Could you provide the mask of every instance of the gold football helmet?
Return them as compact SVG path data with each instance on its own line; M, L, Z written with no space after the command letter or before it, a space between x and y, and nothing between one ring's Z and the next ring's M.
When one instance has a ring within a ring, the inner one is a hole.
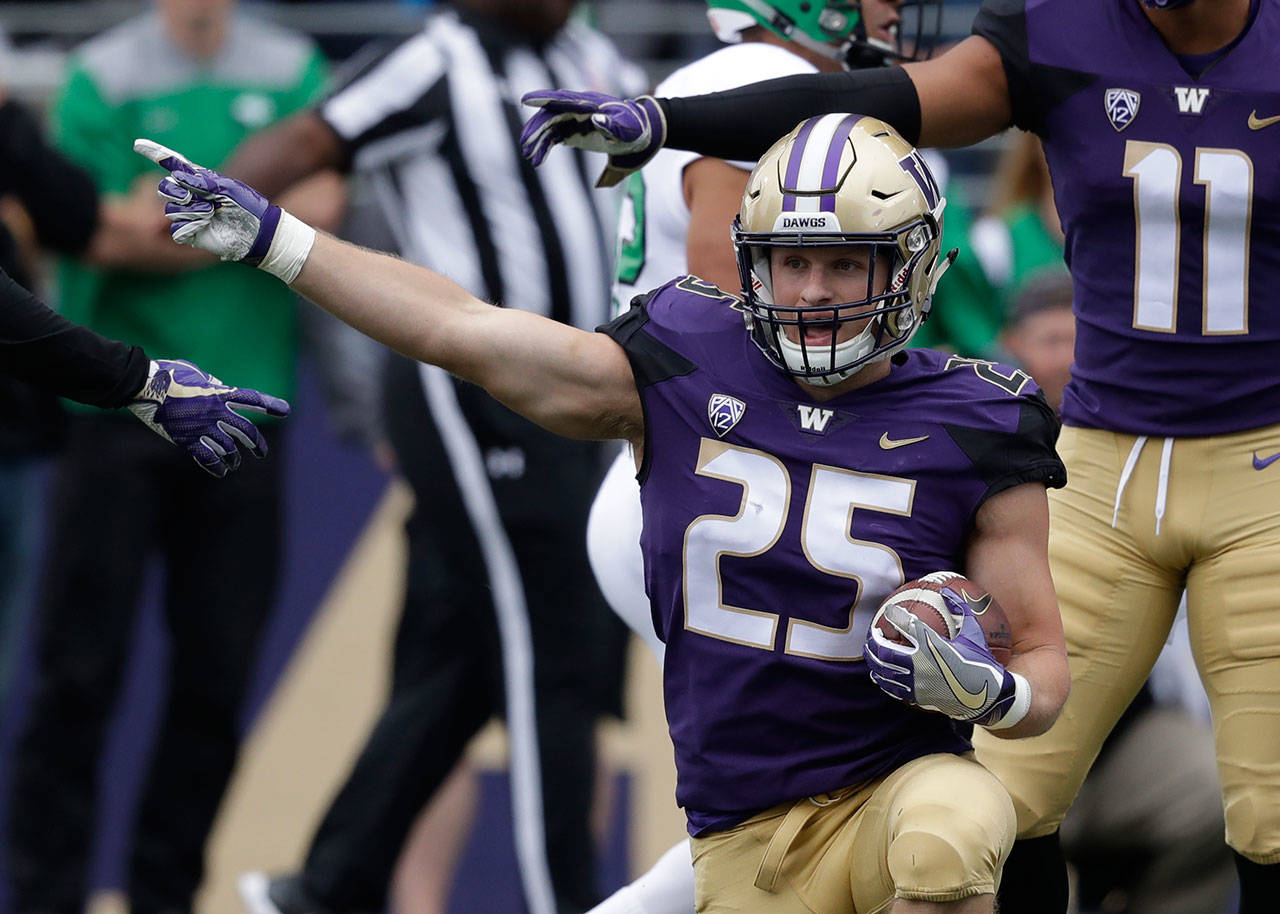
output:
M939 256L944 199L923 157L890 126L878 119L851 114L830 114L804 121L761 157L750 178L732 233L743 287L746 321L754 341L776 366L807 383L824 387L841 382L869 363L887 358L905 347L928 312L937 282L956 255ZM780 306L773 301L769 253L774 247L868 245L871 255L866 295L862 299L823 309L822 329L830 329L830 344L806 345L804 329L816 326L804 307ZM868 325L852 339L837 343L839 325L872 317ZM788 326L800 328L796 342L784 332Z

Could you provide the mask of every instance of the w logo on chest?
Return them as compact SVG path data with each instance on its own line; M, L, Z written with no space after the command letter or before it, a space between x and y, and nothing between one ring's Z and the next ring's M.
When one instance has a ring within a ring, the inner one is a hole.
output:
M797 404L799 424L801 431L819 435L824 435L834 414L832 410L804 404Z
M1173 87L1180 114L1191 114L1200 115L1209 94L1209 88L1187 87Z

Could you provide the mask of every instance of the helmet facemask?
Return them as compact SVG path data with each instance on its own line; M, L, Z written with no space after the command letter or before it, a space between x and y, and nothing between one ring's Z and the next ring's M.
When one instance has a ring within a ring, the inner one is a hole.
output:
M775 366L808 385L831 386L849 378L866 365L885 359L905 347L927 314L936 283L951 261L940 257L941 216L945 203L919 154L884 123L871 118L837 114L808 119L766 153L751 176L733 234L743 292L745 321L754 342ZM850 256L866 264L866 286L853 301L816 305L777 301L770 253L779 250L810 251L855 246ZM846 340L839 339L853 322L866 324Z
M936 230L923 220L903 233L841 234L818 238L796 234L746 233L735 220L734 236L744 291L744 313L753 340L775 366L806 383L816 386L831 386L846 380L865 366L884 359L903 348L915 332L924 316L913 307L912 291L905 280L913 274L928 251L928 241ZM820 305L778 305L774 299L771 254L778 250L848 247L863 248L868 265L864 294L853 300ZM866 322L863 328L843 341L840 334L847 325ZM806 341L812 330L827 337L825 342ZM908 236L917 249L904 251Z
M905 0L898 8L899 21L894 30L893 40L888 42L867 33L865 16L860 14L858 24L843 48L843 61L847 69L854 70L929 59L937 46L941 32L943 0Z

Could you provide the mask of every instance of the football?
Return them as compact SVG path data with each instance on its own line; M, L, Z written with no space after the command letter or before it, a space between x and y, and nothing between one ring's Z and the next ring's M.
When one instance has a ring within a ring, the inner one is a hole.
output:
M907 643L906 639L884 617L885 606L896 605L908 611L938 634L949 639L957 635L965 604L980 623L992 654L999 663L1006 664L1011 656L1012 638L1007 616L991 595L959 573L942 571L933 573L906 583L891 593L881 605L873 623L886 638L897 643Z

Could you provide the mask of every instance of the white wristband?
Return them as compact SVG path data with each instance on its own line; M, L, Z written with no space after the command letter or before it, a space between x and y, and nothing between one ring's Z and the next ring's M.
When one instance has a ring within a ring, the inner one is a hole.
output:
M288 284L293 282L302 268L313 246L316 236L316 230L282 209L277 229L267 253L257 268L272 274Z
M1031 704L1031 688L1028 681L1021 675L1015 672L1010 673L1015 682L1014 700L1005 715L998 721L985 726L990 730L999 730L1011 728L1020 723L1029 711Z

